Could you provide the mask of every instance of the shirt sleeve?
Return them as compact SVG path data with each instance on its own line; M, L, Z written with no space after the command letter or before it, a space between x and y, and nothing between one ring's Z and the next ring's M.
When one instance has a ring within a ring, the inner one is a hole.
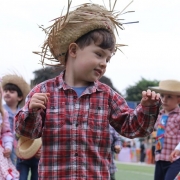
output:
M175 148L175 150L180 150L180 142Z
M40 93L40 87L38 86L36 86L28 95L26 99L26 102L23 108L16 114L15 119L15 130L17 134L22 135L28 137L32 139L35 139L41 137L43 125L44 117L45 117L45 113L43 109L34 110L30 109L29 108L29 104L32 96L36 93Z
M121 135L131 139L133 138L140 137L144 137L149 135L153 132L155 122L156 122L159 111L159 107L160 105L158 102L156 105L152 106L145 107L140 104L137 106L135 110L128 107L128 106L125 100L119 94L115 93L113 93L112 98L110 102L110 111L111 109L110 116L110 125Z
M7 148L11 150L12 150L13 140L13 134L12 134L8 118L8 114L5 110L5 115L3 120L2 123L3 121L1 133L2 141L4 148L7 149Z

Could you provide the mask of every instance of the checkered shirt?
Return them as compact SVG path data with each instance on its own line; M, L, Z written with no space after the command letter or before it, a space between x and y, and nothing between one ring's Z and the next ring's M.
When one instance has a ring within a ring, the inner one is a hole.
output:
M27 97L25 106L18 113L15 118L16 122L16 133L32 138L42 137L42 152L39 164L39 180L47 180L51 179L56 180L87 180L110 180L110 175L109 168L111 156L109 123L122 135L126 137L131 138L146 136L152 132L157 117L159 106L147 107L142 107L139 105L136 110L130 109L124 99L117 93L108 86L98 81L94 82L91 86L87 87L83 93L78 99L76 92L64 82L63 77L64 71L60 75L52 79L46 81L33 88ZM41 109L34 111L28 108L31 98L34 93L47 93L51 93L45 110Z
M180 141L180 108L178 107L177 107L168 114L168 118L167 123L165 129L164 140L163 147L161 151L161 153L156 153L155 156L155 160L158 161L160 160L165 161L169 161L169 158L172 151L173 151ZM165 113L164 110L161 110L159 114L158 119L155 125L155 129L157 128L159 123L160 123L161 116Z

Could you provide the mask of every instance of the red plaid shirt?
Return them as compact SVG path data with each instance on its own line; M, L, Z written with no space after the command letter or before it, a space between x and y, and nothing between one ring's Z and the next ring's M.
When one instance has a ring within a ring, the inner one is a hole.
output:
M163 147L161 151L161 153L156 153L155 158L156 161L162 160L165 161L169 161L170 155L172 151L173 151L180 141L180 108L178 107L177 107L168 114L168 118L167 123L165 129L164 140ZM159 114L158 119L155 125L155 130L160 122L161 116L165 113L164 110L161 110Z
M79 98L77 96L74 90L63 81L63 72L58 77L44 82L36 86L29 94L26 100L26 103L22 110L16 115L16 133L32 138L36 138L42 136L43 145L42 148L42 152L39 164L39 180L47 180L51 179L56 180L60 179L63 180L106 180L110 179L109 169L111 154L109 123L122 135L131 138L140 137L149 135L152 131L156 120L159 107L155 106L151 107L144 107L138 106L136 110L134 111L128 107L124 99L117 93L108 86L97 81L87 88ZM47 106L46 111L40 109L36 112L34 112L28 108L29 102L34 93L47 92L51 94Z

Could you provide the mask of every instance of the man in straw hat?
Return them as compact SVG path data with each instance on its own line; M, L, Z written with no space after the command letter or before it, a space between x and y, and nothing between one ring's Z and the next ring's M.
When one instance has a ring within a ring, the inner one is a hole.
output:
M16 133L32 138L42 137L42 152L39 165L39 180L51 179L56 180L82 180L86 179L91 180L110 179L110 173L109 168L111 157L109 122L118 133L129 138L142 137L149 135L152 131L159 109L159 94L149 91L142 91L142 99L140 104L135 111L129 108L123 97L106 85L98 81L102 77L106 70L107 63L109 62L117 47L115 36L115 28L124 28L119 21L119 13L111 9L109 12L105 7L92 3L80 5L77 9L69 12L69 6L66 15L57 18L52 26L48 29L44 29L47 34L47 39L45 42L41 53L42 61L45 64L44 58L47 58L53 62L57 62L56 66L61 65L65 65L65 70L58 76L52 79L46 81L34 87L27 97L26 105L22 108L16 116Z
M2 77L2 78L3 98L5 102L4 107L8 113L9 117L9 121L11 129L11 130L15 136L14 123L14 117L16 114L24 104L25 99L30 90L30 87L24 79L24 78L16 74L8 74ZM14 144L13 149L11 155L11 159L14 165L16 166L16 160L17 160L14 148L15 148L16 140L14 135Z
M159 114L157 121L155 125L156 133L155 159L156 163L155 167L155 171L154 180L173 180L180 170L180 160L179 156L170 159L170 155L173 150L174 150L176 146L180 141L180 110L179 106L180 102L180 81L174 80L164 80L159 82L159 86L157 87L150 87L150 89L160 93L161 94L162 108Z

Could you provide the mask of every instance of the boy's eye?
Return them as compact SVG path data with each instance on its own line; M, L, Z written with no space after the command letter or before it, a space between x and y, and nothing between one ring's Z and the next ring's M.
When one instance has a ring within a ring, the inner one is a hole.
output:
M96 53L100 58L102 56L101 53Z
M110 63L110 59L108 59L107 58L106 63Z

